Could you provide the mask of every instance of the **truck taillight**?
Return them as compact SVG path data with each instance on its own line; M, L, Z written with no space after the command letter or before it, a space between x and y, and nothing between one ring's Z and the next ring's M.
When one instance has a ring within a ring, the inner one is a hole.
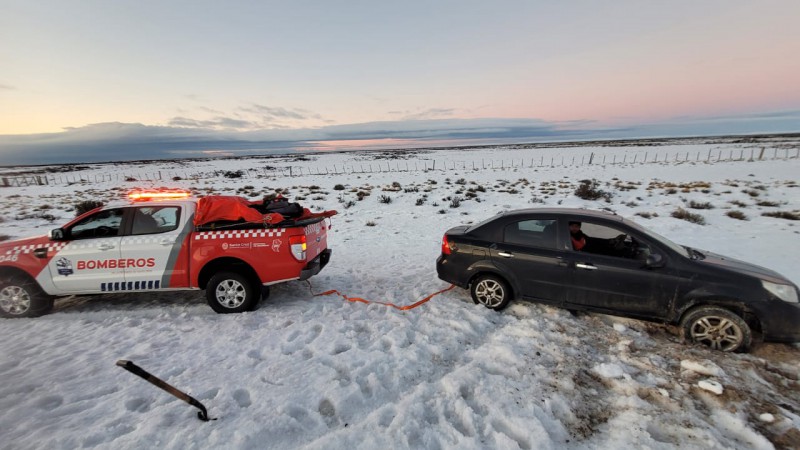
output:
M307 248L306 235L301 236L292 236L289 238L289 242L292 255L299 261L306 261L306 252Z
M451 252L451 248L446 235L444 235L442 241L442 248L441 250L443 255L449 255L453 252Z

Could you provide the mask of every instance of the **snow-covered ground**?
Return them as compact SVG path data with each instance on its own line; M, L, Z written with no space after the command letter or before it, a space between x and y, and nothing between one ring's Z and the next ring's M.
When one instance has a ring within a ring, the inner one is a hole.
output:
M330 238L333 260L311 283L291 282L277 286L254 313L218 316L205 304L204 292L60 298L53 313L37 319L0 320L0 427L4 448L428 448L795 448L800 446L800 349L794 345L758 343L750 354L724 354L681 343L672 327L594 314L573 315L559 309L518 301L500 313L474 305L466 291L454 288L405 313L379 304L350 303L337 296L312 296L334 288L346 295L407 305L448 286L436 278L435 265L443 232L453 226L480 221L502 210L541 206L608 208L676 241L767 266L800 283L800 222L761 215L766 212L800 213L799 159L794 159L797 141L750 145L709 143L660 147L597 147L320 154L299 158L241 159L99 165L77 168L91 182L0 189L0 234L17 237L46 232L73 217L72 204L83 199L118 200L128 188L155 184L146 182L94 181L114 173L232 171L253 168L293 166L295 177L247 173L241 178L212 177L159 182L204 193L242 194L256 198L279 189L315 210L338 209ZM218 420L204 423L195 418L195 409L114 365L120 359L130 360L200 400ZM582 200L573 194L582 179L594 179L613 196L610 202ZM670 217L679 206L704 217L705 226ZM668 162L631 163L631 156L669 152ZM351 173L369 162L387 164L387 173ZM742 161L707 162L711 153L744 157ZM750 155L765 145L767 158L750 162ZM322 168L338 167L339 174L307 175ZM713 209L690 209L691 202L710 203ZM424 163L436 160L437 170L418 170ZM454 196L464 199L457 208L450 207ZM739 210L747 221L727 216Z

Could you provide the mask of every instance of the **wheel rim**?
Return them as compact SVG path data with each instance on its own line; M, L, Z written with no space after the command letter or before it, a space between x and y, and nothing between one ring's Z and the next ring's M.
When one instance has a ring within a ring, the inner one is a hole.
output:
M217 286L215 293L217 302L227 308L236 308L242 305L246 298L246 291L244 285L235 279L222 280Z
M715 350L728 351L734 350L740 346L744 338L742 330L733 322L724 317L716 316L705 316L696 320L692 325L690 332L693 341L707 345Z
M499 306L505 298L504 286L495 280L487 279L479 282L476 287L475 291L476 297L480 303L488 307L493 308Z
M7 286L0 290L0 307L6 314L17 315L25 313L30 308L31 302L30 294L23 287L11 285L12 286Z

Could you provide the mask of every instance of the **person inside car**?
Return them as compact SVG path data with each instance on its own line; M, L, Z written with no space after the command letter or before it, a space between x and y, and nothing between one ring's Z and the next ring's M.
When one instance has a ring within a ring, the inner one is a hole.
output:
M572 243L573 249L577 251L581 251L586 245L586 236L581 230L581 222L575 221L570 221L569 224L570 235Z

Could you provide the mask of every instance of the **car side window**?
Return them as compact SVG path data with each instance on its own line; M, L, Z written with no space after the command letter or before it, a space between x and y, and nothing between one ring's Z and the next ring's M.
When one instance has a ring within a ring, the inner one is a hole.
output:
M72 226L68 231L68 235L70 239L85 239L107 237L118 236L125 208L117 208L113 209L103 210L85 218Z
M556 232L556 220L540 220L525 220L512 223L507 225L504 230L504 242L506 243L536 247L545 248L557 248Z
M651 251L648 245L630 233L614 227L588 222L583 222L580 226L580 230L586 243L579 251L587 253L630 259L645 260Z
M176 206L149 207L138 207L134 209L131 234L136 235L162 233L175 230L178 227L180 215L180 208Z

